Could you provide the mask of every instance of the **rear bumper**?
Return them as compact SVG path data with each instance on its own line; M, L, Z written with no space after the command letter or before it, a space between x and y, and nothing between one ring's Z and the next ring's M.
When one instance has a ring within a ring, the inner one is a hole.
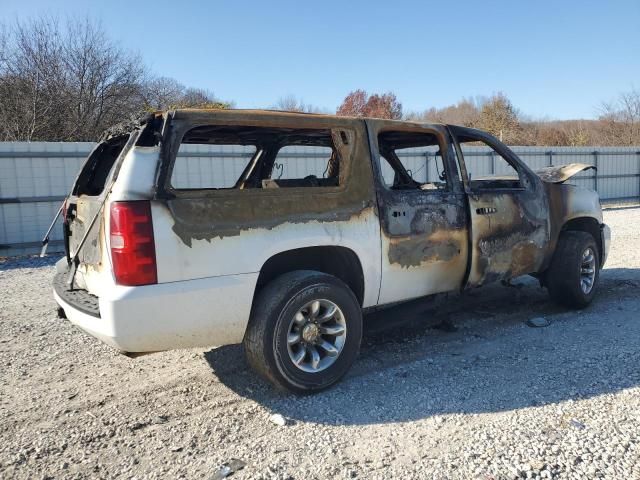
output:
M59 306L63 308L68 319L74 324L105 343L124 352L152 352L172 349L232 344L241 342L248 322L253 294L258 274L234 275L137 287L111 286L104 288L98 299L98 314L93 314L58 288L54 288L54 297Z
M602 223L600 229L601 227L602 250L603 250L602 255L601 263L601 267L604 266L610 250L611 238L611 231L608 225Z
M69 290L66 283L68 275L66 270L56 274L53 281L54 293L59 304L62 302L73 307L83 313L93 317L100 318L99 305L99 298L90 294L85 290L79 289Z

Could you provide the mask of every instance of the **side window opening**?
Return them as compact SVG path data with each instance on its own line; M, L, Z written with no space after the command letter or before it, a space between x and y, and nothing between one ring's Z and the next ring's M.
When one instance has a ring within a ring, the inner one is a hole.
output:
M319 187L338 186L340 181L340 155L334 145L331 130L300 129L236 126L212 126L194 127L183 136L173 167L171 177L171 186L177 190L200 189L267 189L293 187Z
M378 143L381 159L381 168L383 181L388 188L397 190L406 189L439 190L447 190L447 174L438 138L433 134L417 132L401 132L392 131L381 133L378 137Z
M337 151L330 146L318 145L285 145L279 149L276 155L272 172L271 178L263 181L267 186L275 183L276 187L311 186L337 186L339 182L339 164Z
M519 172L506 158L501 155L490 145L484 141L473 137L457 137L463 155L469 181L470 187L475 190L482 189L497 189L522 188L522 180Z
M258 149L253 145L242 145L230 143L214 144L183 144L179 148L172 174L171 185L177 189L226 189L233 188L255 154Z
M103 192L107 180L114 165L116 160L124 148L129 138L129 134L112 138L98 145L87 159L79 175L73 190L73 195L80 196L80 195L97 196Z

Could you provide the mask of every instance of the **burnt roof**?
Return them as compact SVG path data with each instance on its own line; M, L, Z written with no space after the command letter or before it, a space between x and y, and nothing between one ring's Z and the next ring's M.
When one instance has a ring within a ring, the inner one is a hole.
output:
M226 116L239 117L245 116L248 118L280 118L305 117L320 120L330 121L338 119L361 120L383 120L387 122L408 125L444 125L442 123L383 119L371 117L340 116L333 114L318 113L296 112L276 110L258 109L212 109L185 108L172 110L166 113L174 114L174 118L183 119L197 118L202 119L207 116L216 117L222 117Z

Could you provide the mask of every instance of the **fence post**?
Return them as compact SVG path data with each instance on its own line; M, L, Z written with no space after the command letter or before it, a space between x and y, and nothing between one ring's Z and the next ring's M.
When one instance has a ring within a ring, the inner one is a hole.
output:
M553 153L552 151L548 151L547 154L549 158L548 159L548 165L549 167L553 166Z
M640 201L640 151L637 151L636 153L638 160L638 197Z
M425 166L426 170L425 177L425 183L429 183L429 158L430 160L429 152L427 151L425 151Z
M595 168L594 172L594 190L599 193L598 188L598 151L594 151L593 153L594 157L594 164Z
M491 175L494 175L495 173L496 164L495 159L495 154L493 150L489 152L491 159Z

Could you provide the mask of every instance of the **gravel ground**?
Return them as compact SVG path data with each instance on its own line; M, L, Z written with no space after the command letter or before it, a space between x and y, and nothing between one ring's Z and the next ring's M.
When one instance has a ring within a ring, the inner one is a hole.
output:
M613 247L606 269L602 272L599 296L591 307L578 313L555 307L532 279L517 280L514 287L490 286L447 301L419 301L369 315L362 354L351 373L335 388L314 396L298 397L281 394L255 378L246 366L239 346L167 352L131 359L120 355L57 317L50 290L54 259L25 258L0 262L0 478L222 478L220 467L228 461L232 470L246 463L232 478L449 478L453 479L564 478L640 479L640 295L640 209L607 210L604 217L613 229ZM545 329L525 326L526 319L543 316L552 323ZM281 414L288 423L279 426L269 418Z

